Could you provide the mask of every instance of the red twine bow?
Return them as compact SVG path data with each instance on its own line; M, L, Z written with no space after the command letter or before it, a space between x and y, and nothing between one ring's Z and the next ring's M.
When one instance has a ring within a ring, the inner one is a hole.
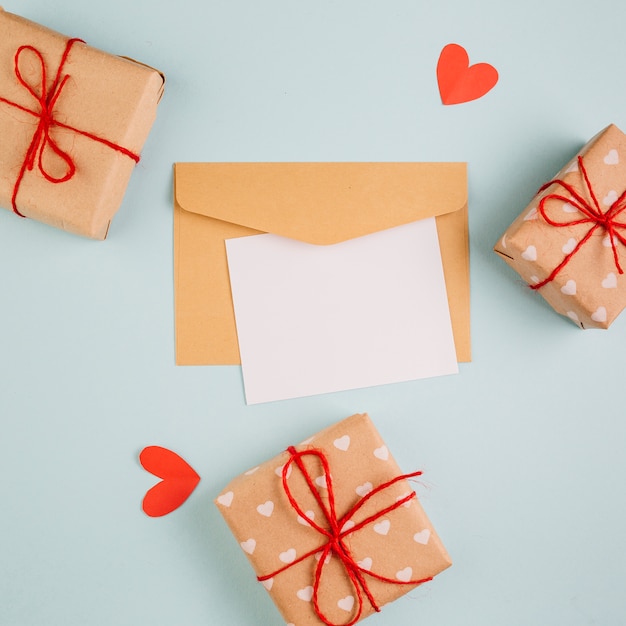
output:
M339 519L336 514L335 499L328 460L321 450L313 449L299 452L292 446L287 449L291 456L282 469L282 480L283 488L292 507L300 517L326 539L324 544L304 554L289 564L269 574L257 577L259 581L267 580L316 554L321 554L315 570L312 598L316 614L326 626L353 626L360 619L363 609L363 594L377 613L381 610L368 587L365 575L385 582L398 585L415 585L430 581L432 577L416 580L403 581L386 577L372 572L360 566L356 561L345 541L347 537L415 498L416 494L412 492L374 514L346 529L346 524L372 497L400 481L420 476L422 471L398 476L376 487L362 498ZM332 552L341 560L357 596L357 607L356 612L349 622L340 625L330 621L319 605L319 591L322 572L327 560ZM294 462L303 475L309 488L325 517L328 527L321 526L302 509L292 493L288 484L288 477L291 466ZM328 493L328 506L324 503L314 483L313 479L303 464L302 458L307 456L318 457L323 469Z
M597 229L602 228L606 231L611 245L615 265L618 272L623 275L616 244L616 239L626 246L626 239L617 229L626 229L626 223L617 221L618 217L626 210L626 190L613 202L606 212L602 211L586 171L582 157L578 155L578 166L592 202L587 201L570 185L559 179L552 180L543 185L538 192L539 194L553 184L558 184L571 194L569 198L557 193L548 194L539 202L538 211L547 223L555 227L568 227L583 224L592 224L585 235L576 245L573 250L566 255L563 260L551 273L546 279L530 287L535 290L539 289L553 280L556 276L571 260L591 237ZM568 203L577 209L585 217L564 222L558 222L549 217L545 208L545 203L550 200L558 200Z
M68 181L75 175L76 166L71 156L60 148L50 132L56 127L66 129L85 136L129 157L137 163L141 157L123 147L93 134L61 122L54 117L54 109L69 78L70 74L62 74L73 45L84 41L75 38L68 40L54 80L48 91L47 69L43 56L34 46L24 45L17 49L14 59L14 71L18 82L28 91L38 104L38 108L34 110L0 96L0 102L32 115L39 120L20 169L12 194L12 209L18 216L25 217L17 208L17 196L25 174L37 167L45 179L52 183L57 184ZM20 57L27 52L34 54L40 66L40 84L34 87L24 77L20 69ZM55 176L48 171L44 163L44 156L46 149L50 150L66 164L66 170L64 176Z

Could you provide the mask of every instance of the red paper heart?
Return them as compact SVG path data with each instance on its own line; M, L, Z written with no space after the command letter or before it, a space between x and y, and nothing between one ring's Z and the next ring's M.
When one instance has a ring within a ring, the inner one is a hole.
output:
M142 503L142 507L145 513L153 518L165 515L173 511L183 504L195 489L201 478L190 465L178 455L170 450L157 446L148 446L141 451L139 458L141 465L149 472L162 479L147 492Z
M491 90L496 84L498 80L498 71L488 63L480 63L470 66L468 54L464 48L457 44L452 43L445 46L441 52L437 66L437 77L441 99L444 105L464 103L481 97Z

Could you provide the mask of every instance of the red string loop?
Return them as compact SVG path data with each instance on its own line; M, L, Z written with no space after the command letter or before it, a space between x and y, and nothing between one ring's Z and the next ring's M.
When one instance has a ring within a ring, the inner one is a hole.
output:
M538 206L538 211L546 222L553 227L569 227L581 224L590 224L590 227L584 236L578 241L576 245L552 271L549 276L539 283L529 286L534 290L539 289L555 279L558 274L589 240L594 233L600 228L605 230L609 239L616 269L620 275L624 273L620 263L616 240L626 246L626 238L620 230L626 229L626 223L618 221L618 217L626 210L626 190L615 200L604 213L601 208L583 162L582 156L578 156L578 166L590 197L591 202L582 197L572 186L560 179L555 179L546 183L538 190L539 194L554 184L559 185L569 193L570 197L555 193L548 194L541 199ZM563 222L554 220L548 215L545 205L549 200L558 200L570 204L584 217Z
M70 75L62 73L74 43L85 43L79 39L74 38L68 40L53 82L49 90L46 64L42 52L30 45L19 46L14 58L14 73L19 84L26 89L37 103L37 109L32 109L0 96L0 102L33 116L39 120L20 168L14 187L12 197L12 209L18 216L25 217L17 208L17 198L24 176L36 167L45 179L55 185L72 179L76 172L76 166L71 156L60 148L50 132L56 127L72 131L105 145L137 162L141 159L138 155L123 147L93 134L63 123L55 119L54 110ZM34 55L35 61L39 69L39 83L33 86L24 76L19 66L27 54ZM47 169L45 163L45 154L48 149L65 164L65 173L57 177Z
M340 518L337 517L332 477L328 460L323 451L316 449L298 451L292 446L287 449L290 456L282 471L282 485L291 506L297 514L324 538L324 544L306 553L287 565L269 574L256 577L260 581L265 581L287 570L297 564L315 555L320 555L313 577L313 594L312 599L315 611L320 620L328 626L353 626L362 616L365 596L374 610L380 612L380 608L368 587L366 576L391 584L402 585L415 585L430 581L432 577L416 580L401 581L380 575L363 568L357 562L345 540L348 536L416 498L416 493L412 492L357 523L346 526L360 509L370 500L399 481L417 477L421 475L420 471L395 477L373 489L363 497ZM341 624L331 622L324 612L319 602L319 593L324 568L331 553L340 559L356 595L356 607L349 621ZM322 525L317 522L304 511L291 490L288 480L291 468L294 464L302 474L310 491L324 515L326 524ZM312 477L303 462L303 457L316 457L321 464L328 494L328 505L324 502Z

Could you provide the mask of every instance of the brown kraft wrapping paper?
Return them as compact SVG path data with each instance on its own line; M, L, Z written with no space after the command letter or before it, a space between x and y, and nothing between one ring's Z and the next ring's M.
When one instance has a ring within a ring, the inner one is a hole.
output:
M608 328L626 305L626 278L621 272L626 266L626 202L622 196L626 190L626 136L614 125L610 125L590 140L571 161L542 188L501 237L494 249L532 288L536 289L557 312L567 317L581 328Z
M91 47L80 41L70 43L68 38L47 28L5 11L0 7L0 170L0 206L22 215L74 233L95 239L104 239L113 216L120 206L133 169L156 116L156 109L164 88L164 76L156 70L126 58L111 55Z
M324 623L338 625L352 624L375 612L362 586L353 584L345 564L329 547L329 539L309 521L327 531L331 524L291 454L305 454L300 458L324 507L329 508L329 481L334 503L338 526L345 531L356 529L343 537L346 548L376 605L381 607L413 589L417 584L407 582L428 580L451 565L450 558L424 512L407 480L402 479L379 491L379 487L403 474L367 414L357 414L327 428L311 438L235 478L214 501L259 578L288 624L295 626L318 625ZM316 569L321 567L317 597L321 616L316 612L314 590L316 583ZM290 502L283 485L283 472L289 489L303 516ZM330 482L318 457L317 452L323 453L328 463ZM361 507L345 518L346 514L360 503ZM380 580L373 575L389 578L391 582ZM329 552L321 563L324 549Z

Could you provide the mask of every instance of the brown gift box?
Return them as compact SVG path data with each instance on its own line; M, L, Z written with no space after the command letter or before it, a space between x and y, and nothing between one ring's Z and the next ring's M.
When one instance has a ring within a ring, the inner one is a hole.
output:
M68 231L96 239L105 239L111 219L119 207L137 159L156 116L156 108L164 89L164 77L158 71L129 59L110 55L78 41L70 44L67 37L3 10L0 6L0 169L0 205L20 214ZM56 183L46 177L63 180Z
M506 231L493 249L532 287L536 289L557 312L569 318L581 328L607 328L626 305L626 279L620 271L626 264L626 202L621 197L626 188L626 136L614 125L610 125L589 141L573 159L544 186ZM554 183L557 178L563 183Z
M333 494L338 526L348 533L342 541L379 608L413 589L417 584L410 581L426 581L451 565L449 556L431 525L407 480L402 479L376 493L378 487L402 474L367 414L357 414L327 428L311 438L235 478L223 491L215 502L258 576L287 622L295 626L317 625L323 623L341 625L355 623L362 605L361 619L375 612L362 586L352 583L345 564L331 551L322 559L324 549L330 550L329 539L309 522L317 523L323 531L328 531L330 523L321 506L329 507L329 493ZM316 613L314 592L317 568L322 567L317 601L323 618ZM310 487L292 455L295 451L306 455L300 458L310 478ZM290 503L283 484L283 474L300 512ZM319 457L313 455L320 450L327 458L330 480ZM342 519L359 501L363 505L346 519ZM374 575L392 579L388 582L377 579Z

